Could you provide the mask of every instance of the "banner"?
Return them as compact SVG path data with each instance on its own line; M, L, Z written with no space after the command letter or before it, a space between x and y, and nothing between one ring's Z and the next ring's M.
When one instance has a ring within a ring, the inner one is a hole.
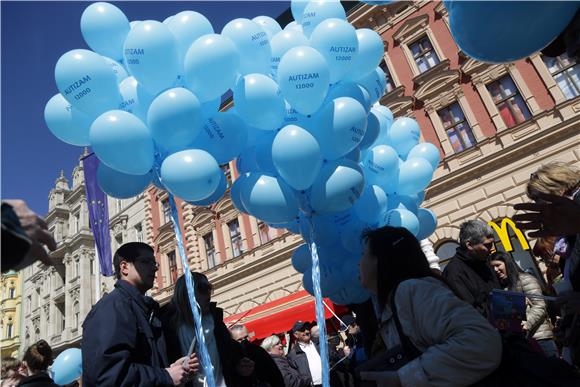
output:
M93 152L87 156L83 158L83 166L85 181L85 186L89 216L89 221L96 245L99 261L101 274L105 276L113 276L111 244L110 239L108 207L107 196L100 188L97 182L97 169L100 162Z

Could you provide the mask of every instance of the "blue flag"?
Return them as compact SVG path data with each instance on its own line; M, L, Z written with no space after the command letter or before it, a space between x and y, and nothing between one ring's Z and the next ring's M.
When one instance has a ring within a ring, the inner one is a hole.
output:
M83 165L85 181L85 185L89 214L89 221L96 245L99 261L101 274L105 276L113 276L111 244L109 229L109 221L107 195L102 191L97 182L97 169L100 162L93 152L83 159Z

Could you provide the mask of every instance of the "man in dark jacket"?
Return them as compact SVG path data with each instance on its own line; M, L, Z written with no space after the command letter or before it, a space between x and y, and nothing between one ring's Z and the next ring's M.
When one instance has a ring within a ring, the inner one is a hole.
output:
M322 385L322 365L321 358L319 354L319 350L316 345L312 342L310 334L310 327L308 323L301 321L297 321L293 326L291 331L296 340L294 347L290 350L287 356L289 361L295 365L301 375L310 377L314 386Z
M121 246L114 255L113 262L118 280L113 291L102 299L92 308L83 325L82 353L83 375L83 386L167 386L178 385L198 370L198 359L193 355L189 358L182 358L168 367L165 342L160 321L156 315L159 306L153 299L144 296L145 292L153 287L157 266L153 249L144 243L131 242Z
M492 228L481 220L470 220L460 225L460 245L444 270L443 275L459 297L475 307L484 317L488 318L490 313L489 294L492 289L501 289L498 279L488 264L487 259L493 249L494 237Z
M279 337L274 335L268 337L262 342L261 347L271 356L283 377L285 387L310 387L312 383L311 377L307 375L302 375L288 359L284 355L284 348Z

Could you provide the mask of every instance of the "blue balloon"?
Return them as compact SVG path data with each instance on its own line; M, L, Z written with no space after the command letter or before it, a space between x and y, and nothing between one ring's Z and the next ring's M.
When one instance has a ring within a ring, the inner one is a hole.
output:
M200 134L194 142L194 147L205 150L213 156L219 164L225 164L240 155L247 141L248 134L248 130L243 120L237 114L227 111L217 113L210 118L206 120Z
M246 180L249 175L244 173L239 176L233 183L230 190L230 197L236 209L244 213L249 214L249 211L245 207L242 202L241 197L244 186Z
M387 107L383 105L378 104L373 107L373 108L377 113L382 115L387 121L387 129L389 129L392 124L394 120L394 116L391 110Z
M367 117L367 128L364 136L359 146L360 150L365 150L371 147L376 142L379 137L381 127L380 124L379 119L376 113L371 110Z
M371 185L366 187L362 194L353 207L357 217L366 222L373 223L377 221L387 208L387 196L383 190L378 186L374 185Z
M289 187L282 181L274 177L258 173L248 176L241 195L244 206L255 217L269 223L278 223L291 221L298 216L298 202L290 187Z
M331 18L336 18L346 20L346 13L342 5L339 0L317 0L315 1L310 1L306 6L303 13L301 22L300 22L303 28L305 36L309 38L317 26L325 20Z
M374 71L372 71L367 75L357 80L356 82L366 89L370 96L372 104L377 103L384 94L386 90L386 76L383 70L378 66Z
M351 222L343 227L341 230L341 238L340 238L342 247L351 254L356 257L361 257L363 250L363 245L362 232L367 226L361 222Z
M261 26L263 30L267 33L269 39L271 39L273 36L282 31L282 30L278 22L274 19L268 16L257 16L251 20Z
M342 270L333 265L329 265L320 263L320 285L323 298L324 297L328 297L337 292L340 288L343 281L342 274ZM313 295L314 293L312 279L312 273L311 268L303 274L303 285L306 291Z
M292 23L301 23L301 22L303 15L304 10L308 4L309 0L291 0L291 12L295 22Z
M170 152L186 149L198 136L203 125L201 109L201 104L195 95L185 88L173 88L162 93L153 100L149 109L147 116L147 122L154 140L159 147Z
M120 106L121 110L124 110L135 115L145 123L147 120L147 113L152 102L153 102L154 96L147 91L134 77L130 76L122 81L120 85L120 91L123 98L123 101Z
M272 152L272 148L274 140L276 136L276 131L271 131L265 133L259 137L255 144L255 158L258 170L269 175L274 176L278 176L278 172L274 164Z
M120 172L109 167L102 163L100 163L97 170L97 181L100 188L109 196L120 199L131 198L143 192L152 181L152 173L150 172L144 175L131 175Z
M107 63L112 69L115 74L117 79L117 83L119 84L125 79L129 76L123 65L122 65L116 61L108 57L104 56L103 57Z
M315 28L310 37L310 45L321 53L329 65L330 71L330 82L335 83L345 78L349 72L358 54L358 43L356 31L352 25L345 20L332 18L323 21Z
M82 373L82 354L80 349L76 348L69 348L60 353L54 360L51 368L52 372L52 378L57 385L66 385L71 383L80 378Z
M263 130L274 130L279 128L282 124L285 114L285 102L281 94L277 83L266 75L260 74L250 74L238 78L233 95L234 103L239 114L244 120L248 124Z
M409 211L417 215L418 207L415 195L390 194L388 198L389 198L388 205L388 210L397 209L404 209Z
M350 160L343 159L338 161L328 162L324 164L317 180L313 185L310 191L310 203L313 210L322 213L331 213L345 210L353 206L362 193L364 186L364 176L362 171L358 164Z
M300 273L304 273L311 268L312 264L310 251L307 244L303 244L296 249L292 255L291 260L292 265L296 271Z
M216 161L210 154L202 150L196 149L189 149L174 153L165 159L161 166L161 177L165 186L174 195L186 201L199 201L207 198L213 194L219 186L223 173Z
M398 186L398 192L405 195L414 194L424 190L429 184L433 176L433 167L428 161L422 158L408 158L400 167L400 172Z
M55 78L58 89L61 94L71 105L88 114L97 115L112 109L117 109L122 101L115 73L103 57L89 50L77 49L66 52L60 57L55 68Z
M359 145L365 135L367 124L366 113L362 105L355 100L349 97L340 97L325 105L317 114L317 125L311 130L319 143L324 157L329 160L335 160L347 154Z
M214 30L209 20L203 15L194 11L188 10L180 12L169 19L166 25L175 37L181 66L183 66L184 60L191 45L199 38L205 35L214 33Z
M354 99L360 103L368 114L370 110L370 98L368 92L364 88L353 82L343 81L345 82L340 82L331 86L328 92L326 99L326 103L340 97L349 97Z
M284 31L288 31L292 30L300 32L302 34L304 34L302 26L295 21L294 21L290 23L284 28Z
M379 145L370 149L366 155L363 163L365 170L365 174L367 181L371 184L381 185L387 181L396 177L396 173L399 168L399 159L396 152L392 147L385 145Z
M148 20L140 23L133 28L127 36L124 47L124 60L130 72L151 94L156 95L161 92L177 85L178 78L181 68L176 39L167 26L159 22L152 20Z
M357 29L356 33L358 44L358 54L353 61L348 78L354 80L362 78L372 72L380 63L383 58L385 49L383 41L379 34L373 30L365 28L363 29Z
M300 113L304 115L308 115L317 111L323 103L329 89L330 75L330 71L325 59L318 51L310 47L304 46L300 46L290 49L281 59L278 68L278 83L287 101Z
M419 221L420 226L419 231L417 235L417 240L422 240L428 238L435 230L437 226L437 217L434 212L429 209L423 208L419 208L417 213L417 217Z
M228 37L215 34L212 34L203 36L195 41L189 48L185 57L185 81L186 87L192 91L203 102L214 100L218 98L223 94L234 86L238 73L240 61L240 54L233 41Z
M239 173L242 174L250 172L255 172L260 171L256 158L256 146L255 145L248 147L244 151L237 157L236 162L236 167Z
M93 149L100 160L108 166L123 173L138 175L145 175L152 169L154 160L154 144L149 130L146 125L133 114L120 110L111 110L98 117L91 126L89 136Z
M237 47L240 54L240 62L239 71L241 75L251 74L252 73L269 74L271 51L268 35L259 24L248 19L240 18L230 21L223 29L221 34L231 39Z
M214 193L205 199L197 201L189 201L190 204L197 206L208 206L213 204L219 201L224 195L227 190L228 186L226 175L222 174L219 184Z
M385 215L383 220L383 224L394 227L404 227L414 235L418 235L419 231L419 222L415 214L407 210L400 208L388 211Z
M424 158L430 163L434 170L436 169L439 163L440 159L440 152L438 148L431 143L425 142L416 145L412 148L407 157L408 159L415 158Z
M319 255L322 257L327 252L329 246L334 246L338 244L340 236L339 229L335 221L331 215L314 214L310 216L301 215L299 228L304 240L309 241L313 241L319 245ZM325 261L330 261L329 257L325 256ZM325 245L325 249L321 249L321 245Z
M322 165L323 160L319 144L314 137L309 132L298 126L292 125L288 125L281 130L276 136L273 142L272 149L272 156L273 162L280 176L293 188L297 190L304 190L310 187L316 179Z
M114 5L106 2L98 2L90 5L84 10L81 18L80 25L82 34L85 41L92 50L102 55L118 60L123 59L123 44L131 28L128 20L124 13Z
M286 52L295 47L308 45L308 39L299 31L290 29L279 32L272 37L270 42L272 53L270 65L270 71L273 76L276 77L280 61Z
M542 49L555 39L566 27L572 20L580 6L578 2L527 1L523 2L455 1L443 1L448 11L450 29L456 43L466 54L475 59L486 62L497 63L513 62L525 58ZM540 24L543 28L529 28ZM509 24L504 22L510 20Z
M217 97L219 98L202 103L202 116L204 120L206 120L213 116L220 110L221 104L221 97Z
M359 163L361 160L361 152L359 148L357 147L343 157L350 160L351 160L357 163Z
M407 117L401 117L394 121L389 131L389 135L388 135L390 144L398 153L402 158L406 158L411 149L418 144L421 134L419 125L414 119Z
M72 145L83 146L87 146L91 145L89 138L89 130L93 121L91 117L74 107L60 94L55 94L47 103L44 110L44 115L45 121L48 127L53 134L62 141Z

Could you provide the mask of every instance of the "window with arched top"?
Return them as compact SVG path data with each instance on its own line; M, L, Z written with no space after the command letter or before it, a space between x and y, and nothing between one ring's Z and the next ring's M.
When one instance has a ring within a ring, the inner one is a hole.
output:
M78 301L77 301L73 304L73 308L74 318L75 328L78 328L80 323L80 305Z
M436 255L438 256L440 260L439 263L442 271L446 265L451 258L455 255L457 247L459 247L459 243L456 240L450 239L441 242L437 244L434 250Z

